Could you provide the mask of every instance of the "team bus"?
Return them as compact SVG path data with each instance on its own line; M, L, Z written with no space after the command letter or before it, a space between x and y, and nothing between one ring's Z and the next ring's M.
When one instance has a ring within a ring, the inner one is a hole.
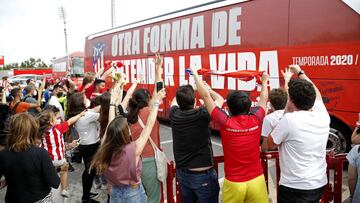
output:
M62 78L69 77L74 81L76 82L77 86L81 86L82 84L82 79L84 75L84 53L79 51L75 52L73 52L66 56L55 58L52 61L53 77L56 78Z
M153 58L156 53L160 53L164 58L164 81L167 91L167 95L159 116L167 119L170 103L175 94L177 87L181 85L194 83L192 76L186 73L186 69L193 65L203 69L215 71L230 71L245 70L266 71L270 76L270 88L277 88L283 85L281 70L285 69L289 64L297 64L301 67L320 89L331 118L331 129L327 149L334 149L336 153L349 151L351 144L351 132L354 127L360 111L360 102L358 98L360 86L360 8L356 0L279 0L275 1L263 0L230 0L226 1L216 1L140 21L90 35L86 38L85 51L85 71L95 71L104 66L104 61L121 62L125 65L118 70L125 73L131 82L143 75L141 86L153 88L155 72ZM208 75L203 78L218 92L224 96L231 90L247 90L255 103L260 91L256 83L256 79L246 81L220 75Z

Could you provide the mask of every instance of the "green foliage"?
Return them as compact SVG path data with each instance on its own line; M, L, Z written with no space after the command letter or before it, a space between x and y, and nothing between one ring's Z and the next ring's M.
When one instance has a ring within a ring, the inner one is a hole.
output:
M10 69L19 68L19 64L17 63L9 63L11 64L7 64L5 67L5 69Z
M22 62L21 63L20 67L23 68L44 68L49 66L41 59L39 58L36 59L32 57L29 58L29 59Z

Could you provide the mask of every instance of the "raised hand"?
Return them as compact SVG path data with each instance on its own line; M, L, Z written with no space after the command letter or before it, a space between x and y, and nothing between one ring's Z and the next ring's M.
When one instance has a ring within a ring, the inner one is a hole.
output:
M124 83L118 82L117 82L113 88L111 92L111 98L110 102L111 104L115 104L119 103L120 98L121 100L120 96L123 90L122 88L123 84Z
M45 78L44 78L39 87L38 92L41 93L42 93L45 88Z
M153 97L154 101L159 102L166 96L166 92L164 87L163 89L162 89L158 92L156 94L155 93Z
M155 82L157 82L162 81L162 77L161 76L163 72L162 63L163 65L163 58L160 54L156 54L155 59L153 60L155 64L155 71L156 73L155 78Z
M261 79L262 83L267 83L269 80L269 75L265 72L263 72L262 77Z
M297 75L301 70L300 66L298 65L292 64L294 65L289 65L289 68L292 73Z
M154 62L157 67L161 67L163 63L163 58L160 54L156 54L155 57L155 59L153 59Z
M286 68L285 71L281 70L282 75L285 81L289 81L293 75L294 73L290 71L290 68Z
M193 75L198 74L198 70L196 66L191 66L190 69Z

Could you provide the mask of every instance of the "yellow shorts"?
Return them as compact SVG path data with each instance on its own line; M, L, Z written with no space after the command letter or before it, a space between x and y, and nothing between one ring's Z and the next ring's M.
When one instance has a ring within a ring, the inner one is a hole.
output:
M226 179L224 181L222 195L222 199L224 203L243 203L241 202L250 203L268 203L269 200L264 175L261 175L249 181L243 182L232 182Z

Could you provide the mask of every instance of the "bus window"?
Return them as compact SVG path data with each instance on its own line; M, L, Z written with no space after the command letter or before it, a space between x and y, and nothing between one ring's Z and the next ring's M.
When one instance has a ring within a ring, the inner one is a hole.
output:
M75 77L83 77L84 75L84 62L83 58L73 58L72 61L72 66L73 64L72 71L72 76Z

